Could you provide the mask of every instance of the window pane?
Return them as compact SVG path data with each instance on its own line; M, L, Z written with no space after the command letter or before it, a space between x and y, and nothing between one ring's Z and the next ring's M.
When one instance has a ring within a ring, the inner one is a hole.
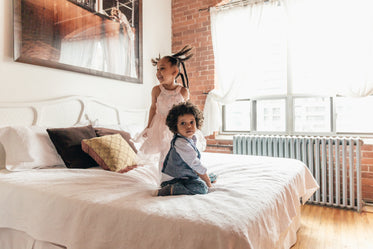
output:
M225 105L224 118L224 128L223 126L224 131L250 131L250 127L251 123L250 124L251 108L250 101L237 101L231 104Z
M326 97L312 97L308 98L294 98L294 124L296 132L331 132L331 107L330 98Z
M280 131L284 132L286 123L285 108L286 103L284 99L279 99L275 100L257 100L257 131Z
M373 106L373 96L368 97L360 98L351 98L337 97L335 103L336 101L336 110L337 114L336 123L336 132L348 132L373 133L373 115L369 115L369 111Z

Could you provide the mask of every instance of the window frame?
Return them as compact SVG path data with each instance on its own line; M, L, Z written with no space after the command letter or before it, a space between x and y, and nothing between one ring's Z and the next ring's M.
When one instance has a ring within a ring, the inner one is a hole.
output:
M349 132L351 133L336 132L336 116L335 97L322 95L271 95L267 96L260 96L251 98L239 99L235 101L250 101L251 111L251 120L250 131L240 131L226 130L225 125L226 109L224 105L222 107L222 125L220 129L219 133L223 135L245 134L266 135L292 135L315 136L328 136L343 135L352 134L356 135L361 133L357 133ZM296 98L329 98L330 102L330 132L295 132L295 121L294 102ZM272 100L270 99L276 100L281 99L285 99L285 132L273 131L257 131L257 101L260 100ZM368 135L373 135L372 133Z

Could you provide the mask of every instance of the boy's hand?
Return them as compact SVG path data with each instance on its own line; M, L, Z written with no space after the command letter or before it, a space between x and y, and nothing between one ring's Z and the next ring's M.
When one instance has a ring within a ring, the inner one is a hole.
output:
M206 173L202 175L201 175L197 173L202 180L206 183L207 187L211 187L211 185L212 187L211 182L208 175L206 174L208 173Z

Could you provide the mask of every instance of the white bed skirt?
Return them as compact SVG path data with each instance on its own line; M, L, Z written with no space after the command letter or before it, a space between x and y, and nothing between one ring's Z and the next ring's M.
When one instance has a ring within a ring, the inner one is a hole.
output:
M49 242L41 241L35 239L25 233L24 232L6 228L0 228L0 248L3 249L69 249L64 246L54 244ZM300 226L300 221L301 217L299 213L293 220L293 221L286 233L282 237L278 243L278 249L288 249L296 243L297 238L296 234Z
M24 232L6 228L0 228L0 248L3 249L69 249L64 246L55 244L48 242L36 240ZM296 243L297 239L297 231L299 230L301 222L301 212L299 206L297 211L298 215L294 217L292 222L287 231L283 234L278 242L278 246L277 249L288 249L292 247Z
M6 228L0 228L0 248L3 249L69 249L64 246L54 244L49 242L41 241L35 239L25 233L24 232ZM278 243L278 249L288 249L295 244L297 240L297 236L296 234L300 226L301 216L299 212L298 214L293 220L287 231L281 237Z
M3 249L66 249L66 247L58 245L48 242L36 240L24 232L15 230L14 229L4 228L0 228L0 248Z

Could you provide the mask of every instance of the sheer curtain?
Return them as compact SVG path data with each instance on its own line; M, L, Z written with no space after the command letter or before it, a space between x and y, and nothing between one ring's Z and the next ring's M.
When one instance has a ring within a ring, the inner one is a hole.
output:
M248 40L246 36L247 32L236 32L245 28L243 24L247 23L247 12L242 11L242 7L228 10L219 10L214 8L210 8L211 22L211 31L214 54L215 61L216 77L215 75L216 88L210 91L206 99L204 110L205 121L202 130L203 134L207 136L218 130L221 124L220 108L220 104L226 104L235 100L238 93L240 82L237 77L240 72L239 68L241 64L240 61L242 57L238 56L243 52L238 49L244 47L244 41Z
M103 64L102 60L100 66L93 63L97 59L94 59L98 56L97 52L100 52L100 39L93 38L91 39L81 39L67 38L62 40L61 45L59 62L65 64L81 67L94 69L98 70L102 70ZM101 55L102 57L102 52Z
M365 96L373 94L373 14L373 0L280 0L274 2L258 4L221 10L214 8L210 9L212 41L215 59L216 79L216 88L208 94L204 108L205 122L203 131L206 136L218 131L221 124L220 105L230 103L237 99L268 95L305 94L355 96Z
M369 0L298 0L283 0L289 31L288 37L290 60L290 75L292 86L292 93L352 96L356 97L369 95L373 93L373 79L372 75L373 63L373 20L372 16L373 10L373 1Z
M97 70L115 74L133 77L137 77L135 46L135 35L123 13L120 25L112 21L108 21L96 26L85 29L80 32L76 32L76 34L62 40L61 45L61 49L59 62L65 64ZM96 30L103 30L108 31L105 33L97 33Z
M107 65L107 71L111 73L129 76L133 77L137 77L136 63L135 46L135 35L125 15L120 12L120 26L118 30L114 34L105 36L102 42L104 50L104 57L106 61Z
M272 46L273 41L281 41L275 44L284 47L283 38L283 28L282 22L278 17L278 6L276 2L264 4L258 4L236 7L228 9L210 8L211 22L211 28L212 40L215 60L216 80L216 88L208 93L204 109L205 122L202 130L205 136L212 134L214 131L218 131L221 124L221 105L231 103L237 99L269 93L274 94L285 93L286 89L286 82L272 82L268 80L270 68L267 64L271 58L271 49L267 48ZM286 62L282 64L284 68L282 72L286 72Z

